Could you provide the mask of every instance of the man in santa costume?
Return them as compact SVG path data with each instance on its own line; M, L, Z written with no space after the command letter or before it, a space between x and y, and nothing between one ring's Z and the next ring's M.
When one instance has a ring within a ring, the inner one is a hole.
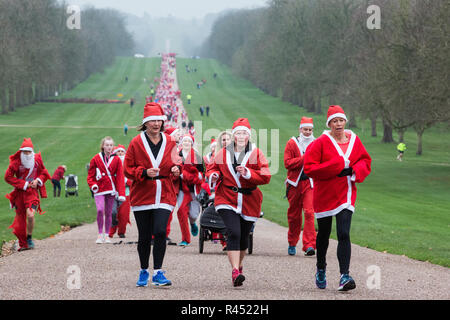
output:
M180 175L181 161L178 155L176 142L163 132L166 117L161 106L156 103L145 104L142 125L138 128L142 132L132 139L126 154L124 164L125 176L133 181L130 191L130 200L138 230L138 244L137 249L141 268L136 286L140 287L147 286L150 275L148 270L152 236L154 236L153 255L153 271L152 284L156 286L171 286L171 281L166 278L162 266L166 250L166 230L169 217L176 204L176 194L173 181Z
M116 219L113 219L111 227L109 233L109 237L113 238L114 234L117 232L120 238L125 238L126 229L126 225L129 224L131 225L130 218L130 201L129 196L130 192L130 188L133 181L124 176L125 190L125 201L116 201L118 206ZM124 146L119 144L118 146L114 148L113 153L121 160L122 166L126 155L126 150Z
M302 239L304 255L310 256L315 254L316 242L316 234L314 224L313 192L312 190L313 184L312 180L303 172L303 162L306 149L310 143L314 141L313 130L313 118L302 117L299 127L299 136L291 138L287 143L284 153L284 164L287 171L287 178L285 182L287 189L286 194L289 204L287 215L289 228L288 231L288 244L289 242L288 255L296 255L296 246L299 240L302 224L302 211L304 212L305 220Z
M218 150L212 164L208 167L207 175L211 187L216 186L214 206L222 218L227 230L227 255L232 268L232 286L241 286L245 278L243 274L243 262L248 246L248 238L254 224L260 216L263 196L258 186L270 183L271 176L268 166L268 162L261 150L249 141L251 134L251 128L247 118L239 118L234 122L232 130L232 142L225 148Z
M318 288L322 289L326 288L326 256L332 224L332 217L336 216L336 226L338 242L337 251L340 272L339 291L346 291L356 288L355 281L349 274L351 252L350 229L352 215L355 209L356 195L356 183L362 183L371 171L371 158L357 135L349 130L345 130L347 119L343 109L339 106L332 105L328 109L326 125L332 130L326 131L307 148L304 158L304 172L314 180L313 197L313 204L318 226L318 232L316 241L317 251L317 261L316 284Z
M120 158L113 154L114 142L112 138L108 136L102 139L100 149L102 150L91 159L88 172L87 182L94 195L95 202L97 210L97 216L98 236L96 242L98 244L111 242L108 235L111 228L113 206L116 199L123 203L126 199L125 194L125 182L122 164Z
M15 208L16 214L13 224L10 227L18 239L19 245L19 251L34 248L34 243L32 239L32 233L35 222L35 212L42 214L40 206L40 198L47 198L45 183L50 177L48 172L43 163L42 158L40 153L35 154L31 138L25 138L19 150L14 154L10 156L10 163L5 175L5 181L14 187L13 191L5 196L10 200L11 208Z

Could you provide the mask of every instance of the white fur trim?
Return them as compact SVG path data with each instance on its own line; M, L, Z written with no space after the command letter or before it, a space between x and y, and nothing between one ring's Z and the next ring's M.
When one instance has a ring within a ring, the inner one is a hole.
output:
M27 180L23 188L23 189L25 192L27 188L29 183Z
M39 178L37 178L38 182L38 185L41 186L43 185L43 183L41 179Z
M251 131L248 127L244 126L238 126L233 129L232 130L232 134L233 134L237 131L238 131L242 130L247 132L250 136L251 135Z
M92 186L91 189L95 194L99 189L98 185L96 184Z
M303 123L305 124L300 124L299 128L308 127L314 128L312 127L314 127L313 124L309 123Z
M347 122L347 118L345 114L343 113L336 113L334 114L329 117L328 118L326 124L327 127L330 128L329 126L329 122L333 119L339 117L345 119Z
M156 116L151 116L144 118L142 123L144 124L149 121L154 120L159 120L166 121L167 119L168 118L164 115L160 115Z
M174 209L174 206L168 204L162 203L158 203L160 204L143 205L139 206L133 206L132 209L134 211L142 211L156 209L165 209L171 211Z
M25 147L23 148L18 149L21 151L32 151L33 153L33 148L29 147Z

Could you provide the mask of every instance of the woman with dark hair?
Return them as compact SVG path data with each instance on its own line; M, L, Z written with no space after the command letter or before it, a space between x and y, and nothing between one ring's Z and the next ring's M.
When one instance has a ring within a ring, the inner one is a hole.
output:
M257 186L270 183L271 176L268 166L268 162L260 149L250 142L251 128L247 118L240 118L234 122L232 130L232 142L225 148L220 149L215 156L213 163L209 166L207 174L212 185L217 184L214 204L216 209L222 218L227 230L227 255L232 268L232 280L233 286L241 286L245 278L243 274L243 262L248 245L248 238L254 223L260 216L263 197Z
M325 289L327 284L326 279L326 256L332 224L332 217L336 215L336 226L338 242L337 251L340 272L339 291L347 291L356 288L355 282L349 274L351 252L350 229L352 215L355 209L356 195L356 184L364 181L371 171L371 158L357 135L349 130L345 130L347 119L343 109L339 106L329 106L326 125L332 130L325 131L322 135L309 145L304 156L304 172L313 179L314 184L313 193L313 205L318 225L318 232L316 240L317 254L317 261L316 284L318 288Z
M148 286L149 274L148 270L152 236L154 236L153 259L153 270L152 284L156 286L170 286L172 282L165 277L165 272L161 269L166 249L166 228L170 214L176 204L176 194L173 182L180 174L180 166L181 160L178 156L176 142L163 132L164 124L166 117L160 105L156 103L149 103L144 108L144 117L140 128L142 132L131 140L124 161L125 176L133 181L130 192L130 200L138 230L138 244L137 248L139 256L141 269L136 286Z

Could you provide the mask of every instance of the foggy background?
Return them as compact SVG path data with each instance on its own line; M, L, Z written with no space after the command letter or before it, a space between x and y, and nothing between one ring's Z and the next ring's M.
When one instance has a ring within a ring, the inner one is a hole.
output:
M251 9L266 6L268 0L189 0L153 1L143 0L65 0L67 4L77 5L81 7L81 25L83 20L82 9L88 6L99 8L113 8L123 13L128 31L132 34L135 41L135 52L148 56L155 56L159 53L168 51L176 52L179 56L188 57L199 55L200 47L210 33L216 19L234 9Z

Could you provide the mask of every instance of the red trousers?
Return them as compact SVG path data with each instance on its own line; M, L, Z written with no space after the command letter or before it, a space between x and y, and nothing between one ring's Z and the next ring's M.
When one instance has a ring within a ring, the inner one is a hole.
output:
M109 237L113 237L117 230L118 235L125 234L126 230L126 226L128 222L129 223L131 224L130 219L130 199L127 195L126 200L126 201L121 204L118 210L117 216L118 224L117 226L111 226L109 233Z
M189 226L189 204L192 200L190 194L185 193L183 199L183 200L177 211L177 215L180 227L182 239L182 241L189 243L191 242L191 238Z
M18 239L20 248L28 248L27 237L27 217L26 210L34 205L39 209L34 212L39 212L39 214L42 214L40 210L39 204L39 200L38 195L36 190L30 190L26 192L19 191L15 193L14 203L16 214L15 218L12 224L9 228L13 229L13 233Z
M303 245L302 251L306 251L309 246L316 250L316 235L314 223L313 195L313 191L311 188L309 180L301 180L296 187L289 185L288 197L289 207L287 212L288 224L289 228L288 233L288 241L290 246L296 246L299 240L302 227L302 210L304 213L305 218L302 239Z

